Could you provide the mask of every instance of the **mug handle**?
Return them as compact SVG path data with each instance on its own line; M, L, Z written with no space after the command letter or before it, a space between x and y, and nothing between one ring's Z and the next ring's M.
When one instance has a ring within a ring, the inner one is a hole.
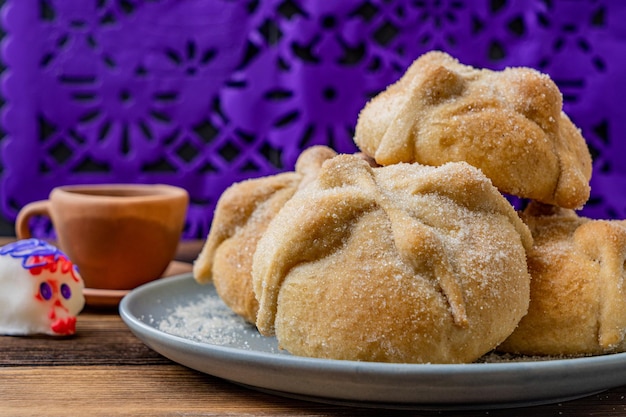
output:
M19 212L16 220L15 229L18 239L27 239L32 236L29 224L30 219L35 216L45 216L50 217L50 212L49 210L50 204L49 200L42 200L38 201L32 202L23 207Z

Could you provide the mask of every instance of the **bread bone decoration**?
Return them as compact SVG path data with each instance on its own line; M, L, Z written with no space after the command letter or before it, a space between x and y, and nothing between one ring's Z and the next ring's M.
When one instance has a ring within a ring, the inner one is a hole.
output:
M579 208L588 200L590 192L591 158L583 137L562 110L562 96L554 82L546 75L529 68L508 68L502 71L482 70L463 65L447 54L435 51L423 55L413 63L399 81L371 100L360 113L356 128L355 141L361 150L383 166L401 162L415 162L436 166L452 161L465 161L483 171L501 192L567 208Z
M597 354L626 351L626 311L625 265L626 257L626 220L594 220L578 216L573 210L561 209L533 203L522 214L522 218L529 226L534 238L534 245L528 254L528 263L531 276L531 300L528 314L521 321L519 326L499 349L504 351L529 355L580 355Z
M506 200L480 171L465 163L450 163L437 168L404 163L374 169L360 158L350 155L340 155L325 162L316 179L293 196L273 219L258 243L252 265L254 290L259 301L257 327L263 335L276 334L280 347L300 356L353 360L418 363L451 363L472 362L501 343L515 328L528 308L530 277L527 271L525 249L533 245L530 232Z
M330 147L314 146L302 152L296 164L296 171L244 181L233 185L224 192L218 202L210 232L203 248L194 264L193 275L199 283L214 282L218 295L233 311L251 323L255 323L258 306L252 287L251 269L252 257L257 243L270 221L295 192L297 188L316 175L323 161L337 155Z

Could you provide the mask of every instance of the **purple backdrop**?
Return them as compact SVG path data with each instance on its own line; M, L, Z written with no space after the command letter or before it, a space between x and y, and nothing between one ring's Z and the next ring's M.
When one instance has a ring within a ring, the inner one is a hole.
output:
M595 218L626 218L626 165L620 161L626 150L626 111L621 101L626 93L626 2L603 0L577 1L431 0L419 1L347 0L339 2L323 0L254 0L6 0L2 11L4 71L2 77L2 128L7 134L0 143L0 213L11 222L25 203L45 198L54 186L73 183L131 182L165 183L186 187L192 198L185 233L186 238L204 238L209 228L214 206L222 191L234 181L291 169L301 150L314 144L326 144L343 153L357 150L351 138L359 111L370 97L400 77L411 61L430 49L443 49L468 64L498 69L508 66L530 66L550 74L563 92L565 110L584 133L594 156L592 198L582 213ZM36 235L52 234L48 222L38 222Z

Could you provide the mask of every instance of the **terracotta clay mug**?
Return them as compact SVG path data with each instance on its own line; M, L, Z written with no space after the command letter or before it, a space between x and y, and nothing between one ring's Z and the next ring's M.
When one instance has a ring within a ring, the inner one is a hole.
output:
M78 268L87 288L118 290L128 290L160 277L173 259L183 230L189 199L188 193L184 189L167 185L125 184L106 184L102 185L79 185L63 186L53 189L47 200L33 202L23 207L16 221L16 234L21 240L31 237L29 221L33 216L46 216L50 218L57 235L59 247Z

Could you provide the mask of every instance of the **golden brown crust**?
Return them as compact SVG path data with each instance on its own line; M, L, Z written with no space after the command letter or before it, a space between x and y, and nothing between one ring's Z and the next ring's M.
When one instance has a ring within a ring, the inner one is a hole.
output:
M528 265L532 277L531 290L531 300L528 315L522 319L518 328L499 348L504 351L532 355L575 355L608 353L626 350L624 335L626 328L626 295L624 286L626 251L626 221L593 220L577 216L573 210L560 209L532 203L521 216L529 226L534 238L534 246L528 254Z
M401 79L369 102L361 112L356 128L355 141L361 150L383 166L401 162L415 162L436 166L452 161L465 161L482 170L502 192L568 208L579 208L588 200L590 190L591 158L585 142L579 131L562 111L562 97L557 87L548 76L528 68L511 68L498 72L461 65L457 60L442 52L430 52L416 60Z
M252 288L251 273L252 259L257 243L270 221L295 192L297 188L303 186L315 176L323 161L337 155L329 147L316 146L303 151L296 164L296 171L236 183L225 191L218 202L211 228L203 249L194 263L193 273L196 280L200 283L213 282L220 297L232 310L251 323L255 323L258 304Z
M281 347L296 355L340 359L394 362L470 362L492 349L509 335L526 311L529 298L529 276L526 268L525 249L533 245L530 233L511 207L480 171L464 163L447 164L438 168L405 163L375 169L356 156L340 155L325 162L315 180L292 197L272 221L259 241L253 260L253 282L259 305L256 325L263 334L276 334Z

